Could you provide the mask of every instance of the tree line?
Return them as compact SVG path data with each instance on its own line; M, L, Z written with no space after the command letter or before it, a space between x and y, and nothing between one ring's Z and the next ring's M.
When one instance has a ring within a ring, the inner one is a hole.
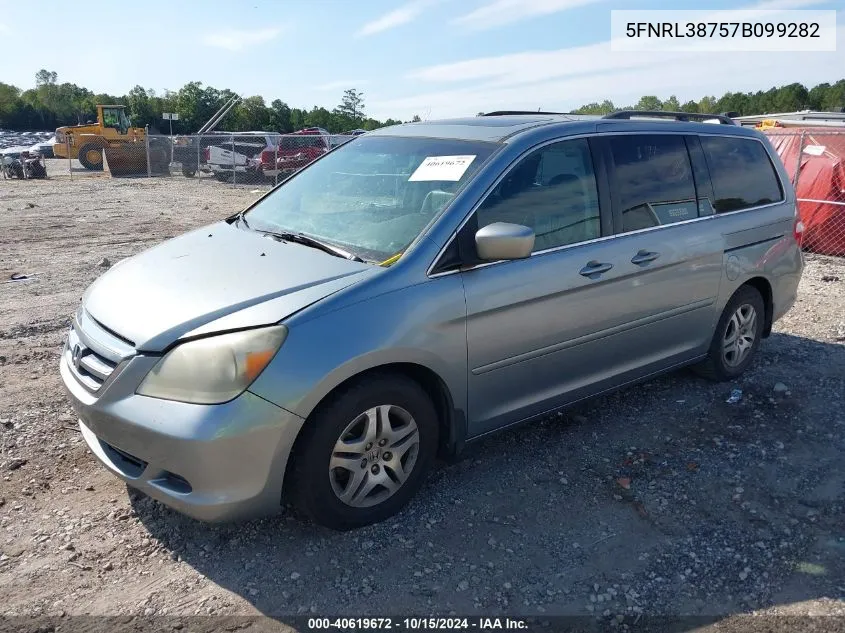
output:
M675 95L663 100L656 96L644 96L633 106L619 106L608 100L586 104L573 112L580 114L605 114L620 110L632 110L667 111L714 114L729 112L736 112L741 116L783 112L792 112L806 109L820 111L840 111L845 105L845 78L832 84L823 82L809 89L799 83L793 83L764 91L750 92L729 92L718 98L714 96L705 96L697 101L691 100L681 104Z
M98 94L72 83L58 83L57 73L41 69L36 75L35 87L25 90L0 82L0 128L15 130L51 130L64 125L74 125L94 119L96 104L121 104L126 106L133 125L168 131L170 126L162 120L162 112L176 112L180 118L172 124L174 133L194 133L225 103L236 94L230 90L205 86L200 82L189 82L177 91L166 91L161 95L137 85L124 96ZM845 78L832 84L822 83L809 89L798 82L757 92L728 92L720 97L708 96L682 103L673 95L663 101L658 96L645 96L632 106L619 106L608 100L590 103L573 111L580 114L602 114L626 109L676 111L707 113L735 112L741 115L749 115L802 110L835 111L845 107ZM263 130L287 133L307 127L322 127L333 133L341 133L355 129L369 130L402 122L392 119L380 121L366 115L364 94L354 88L344 91L340 104L332 110L316 105L310 109L295 108L276 98L268 105L260 95L243 98L218 127L230 131Z
M179 120L173 122L173 133L194 133L212 117L235 93L230 90L205 86L200 82L189 82L177 91L167 91L159 95L154 90L136 86L123 96L98 94L72 83L59 83L56 72L41 70L36 75L36 88L25 90L0 82L0 128L14 130L52 130L60 126L81 124L96 119L96 104L125 105L133 125L169 132L169 122L162 120L162 113L178 113ZM284 132L291 132L307 127L322 127L335 134L357 129L369 130L402 122L392 119L380 121L365 115L364 94L354 88L345 91L339 105L332 110L319 106L308 109L292 107L277 98L268 105L262 96L245 97L230 111L218 128L230 131L262 130Z

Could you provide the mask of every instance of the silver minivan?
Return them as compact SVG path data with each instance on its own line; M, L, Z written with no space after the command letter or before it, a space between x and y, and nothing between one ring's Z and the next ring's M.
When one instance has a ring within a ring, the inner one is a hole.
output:
M235 216L173 239L116 264L85 291L59 365L88 446L102 463L131 486L192 517L211 522L273 512L289 500L320 524L343 530L382 520L400 510L420 486L435 457L457 454L466 443L573 403L688 365L715 381L733 379L749 367L762 340L795 300L803 265L794 191L780 161L763 135L722 117L691 123L692 115L664 114L665 120L627 113L598 117L506 112L462 119L400 125L367 133L329 152Z

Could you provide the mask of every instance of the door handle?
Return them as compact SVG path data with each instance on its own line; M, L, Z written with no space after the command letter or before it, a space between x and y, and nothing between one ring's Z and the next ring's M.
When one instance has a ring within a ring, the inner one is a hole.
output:
M659 253L647 251L648 250L641 250L631 259L631 263L638 265L648 263L655 260L659 257Z
M594 259L586 264L587 265L578 272L583 276L590 277L604 273L612 269L612 264L599 262Z

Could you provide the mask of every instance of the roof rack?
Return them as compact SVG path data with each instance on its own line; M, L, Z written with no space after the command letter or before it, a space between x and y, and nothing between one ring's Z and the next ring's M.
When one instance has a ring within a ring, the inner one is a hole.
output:
M622 111L617 111L603 116L604 119L629 120L634 117L642 117L671 118L677 121L697 121L702 122L716 120L721 124L736 125L735 121L725 114L686 113L684 112L659 111L631 110L626 110Z
M486 113L479 115L484 117L493 116L503 116L526 115L565 115L570 113L555 112L535 111L495 111L493 112Z

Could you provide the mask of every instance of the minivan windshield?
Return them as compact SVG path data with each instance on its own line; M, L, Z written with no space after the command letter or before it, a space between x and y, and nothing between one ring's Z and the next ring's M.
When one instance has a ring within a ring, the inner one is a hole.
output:
M367 261L382 262L403 251L429 222L447 206L459 188L468 181L498 145L492 143L447 139L382 136L363 136L350 141L301 171L255 205L245 216L251 230L281 233L298 233L337 245Z

